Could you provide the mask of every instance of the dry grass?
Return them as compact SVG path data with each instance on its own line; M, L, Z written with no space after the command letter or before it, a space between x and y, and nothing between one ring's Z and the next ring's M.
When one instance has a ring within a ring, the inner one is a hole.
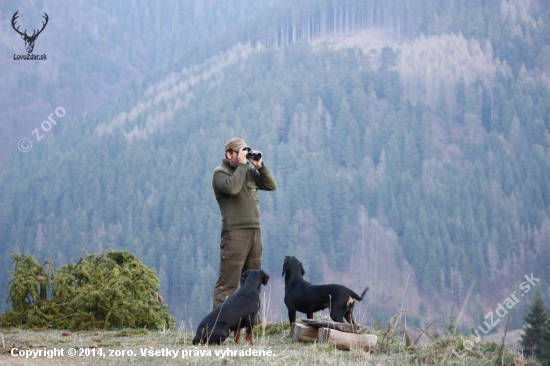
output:
M331 344L303 343L293 343L289 336L288 322L262 324L254 328L254 346L249 346L245 341L238 345L228 338L225 346L203 346L195 347L190 343L195 333L189 328L182 325L179 329L159 330L132 329L109 331L98 334L94 331L84 331L72 333L68 336L62 336L63 330L44 330L0 329L4 341L0 345L0 365L54 365L99 364L123 365L127 364L198 365L212 364L219 365L235 364L254 365L329 365L405 365L409 364L432 365L494 365L499 353L499 344L476 340L472 337L454 336L433 339L423 346L414 346L414 340L410 347L406 347L406 337L402 328L372 330L378 337L377 351L369 353L359 350L344 351L336 349ZM13 347L22 350L44 350L63 349L65 355L61 357L28 359L11 356L10 352ZM526 360L509 350L505 349L503 360L497 364L510 365L537 365L536 362ZM229 356L221 357L215 353L228 350L238 351L257 350L271 351L272 356ZM69 348L75 348L77 353L90 354L95 350L88 348L95 344L96 355L101 350L105 356L69 357L67 353ZM178 351L177 357L166 356L142 356L141 351L161 351L163 350ZM182 351L192 352L201 351L212 356L190 356L182 358ZM134 356L115 356L115 352L130 351L134 352Z

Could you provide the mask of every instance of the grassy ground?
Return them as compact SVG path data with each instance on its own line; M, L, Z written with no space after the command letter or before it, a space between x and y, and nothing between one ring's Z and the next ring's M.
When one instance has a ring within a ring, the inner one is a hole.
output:
M184 327L178 329L160 330L133 329L108 331L97 335L95 331L76 332L63 336L63 330L44 330L0 329L0 365L124 365L128 364L149 365L257 365L348 365L352 364L371 365L405 365L409 364L432 365L538 365L535 361L524 359L519 355L505 348L501 362L495 363L499 358L500 344L479 341L472 337L456 336L434 339L421 346L405 347L406 336L403 332L383 330L373 331L378 337L377 349L370 353L360 350L345 351L336 349L331 344L303 343L294 343L289 337L288 322L280 322L256 327L254 331L254 345L250 346L243 339L240 345L235 344L232 338L227 340L225 346L201 346L195 347L190 343L195 333ZM25 358L25 356L11 356L17 352L52 352L57 349L58 354L50 358L44 355L34 358ZM247 353L263 351L264 355L247 355ZM67 355L70 350L76 352L75 356ZM235 355L227 355L229 349ZM192 354L202 352L202 356ZM177 350L176 358L172 357ZM98 348L90 348L95 344Z

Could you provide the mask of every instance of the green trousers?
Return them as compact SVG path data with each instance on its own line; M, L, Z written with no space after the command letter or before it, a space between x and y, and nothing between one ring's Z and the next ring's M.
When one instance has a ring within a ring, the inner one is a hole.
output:
M238 289L240 281L240 275L247 270L252 269L262 269L262 254L263 246L260 228L245 228L221 232L220 251L220 260L218 280L215 286L213 298L213 307L215 308L222 303Z

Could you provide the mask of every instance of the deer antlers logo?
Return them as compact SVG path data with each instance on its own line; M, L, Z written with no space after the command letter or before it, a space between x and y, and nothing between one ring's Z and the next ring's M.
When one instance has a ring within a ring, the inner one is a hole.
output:
M22 38L25 42L25 46L28 54L31 54L34 48L35 42L39 34L43 31L47 24L49 19L47 13L44 14L45 22L42 22L43 25L40 31L34 30L31 36L27 35L27 29L23 33L19 31L19 25L16 29L16 19L19 18L17 10L13 16L11 21L13 29L19 34L20 34Z

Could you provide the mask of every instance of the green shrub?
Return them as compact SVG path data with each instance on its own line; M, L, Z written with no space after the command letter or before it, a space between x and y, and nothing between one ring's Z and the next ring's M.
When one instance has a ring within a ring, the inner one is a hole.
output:
M168 307L160 302L158 294L160 283L154 270L147 267L130 252L109 250L101 254L92 254L80 259L76 264L69 264L57 269L52 265L53 257L40 265L31 255L11 254L15 270L8 272L14 276L8 284L9 293L7 302L11 303L11 310L0 316L0 324L4 326L20 326L28 328L56 327L54 328L77 330L116 327L147 327L152 328L173 326L174 322L168 311Z

